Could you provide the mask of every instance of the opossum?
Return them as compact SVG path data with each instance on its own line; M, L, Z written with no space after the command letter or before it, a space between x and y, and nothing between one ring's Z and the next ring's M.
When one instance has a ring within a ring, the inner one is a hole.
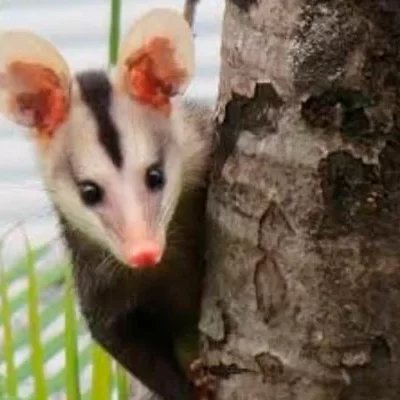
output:
M168 400L211 399L215 382L199 358L198 325L204 270L204 209L207 177L214 140L211 112L206 106L180 99L194 74L194 46L190 26L180 14L168 9L156 9L149 12L136 22L122 42L115 74L111 76L101 70L85 71L72 76L66 62L51 43L31 32L9 31L0 34L0 107L3 114L15 122L28 127L36 146L44 182L55 209L72 260L75 283L82 311L93 338L134 376L155 393Z

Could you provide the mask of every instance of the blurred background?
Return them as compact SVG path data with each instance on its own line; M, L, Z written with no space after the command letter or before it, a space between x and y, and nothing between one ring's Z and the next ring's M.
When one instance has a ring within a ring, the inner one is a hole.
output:
M0 242L2 246L2 263L0 281L0 363L0 398L5 400L42 399L79 399L71 394L65 398L65 336L65 301L62 288L66 263L62 247L46 245L51 239L56 245L60 243L57 225L41 182L32 145L24 130L0 116ZM112 0L1 0L0 5L0 28L30 30L45 37L57 47L74 71L108 66ZM205 99L213 104L217 95L220 58L220 36L224 2L220 0L200 0L195 23L197 70L196 76L188 91L187 96ZM120 0L120 34L124 35L134 20L144 12L155 7L172 7L182 11L184 0ZM89 336L78 320L77 327L79 338L77 345L80 361L79 370L84 394L88 391L92 368ZM26 258L26 246L25 233L29 240L36 263ZM47 388L41 388L40 378L47 383ZM30 276L30 263L37 275ZM36 308L29 307L30 301L37 302ZM35 329L40 337L29 336ZM103 400L107 397L91 395L96 399ZM39 344L39 352L33 348ZM38 271L44 271L41 276Z

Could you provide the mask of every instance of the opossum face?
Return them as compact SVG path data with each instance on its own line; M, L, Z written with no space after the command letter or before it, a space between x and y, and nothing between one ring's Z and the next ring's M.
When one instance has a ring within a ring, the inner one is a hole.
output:
M51 45L34 35L21 32L4 34L0 39L0 54L4 54L2 78L2 111L15 121L31 127L38 145L45 182L55 206L71 226L109 250L122 262L133 267L156 265L162 257L166 244L166 232L180 195L185 177L185 162L201 147L184 121L179 105L172 100L173 96L186 87L193 70L193 48L190 29L180 15L168 10L157 10L148 14L135 24L122 46L115 82L102 72L84 72L70 80L66 65Z
M167 228L181 191L184 164L179 134L183 127L174 108L168 116L134 101L124 94L114 90L106 75L100 72L88 72L77 76L76 93L70 111L70 116L62 128L66 132L54 138L52 153L44 167L46 182L56 205L67 220L87 235L106 246L122 261L134 266L156 264L161 258L165 245Z

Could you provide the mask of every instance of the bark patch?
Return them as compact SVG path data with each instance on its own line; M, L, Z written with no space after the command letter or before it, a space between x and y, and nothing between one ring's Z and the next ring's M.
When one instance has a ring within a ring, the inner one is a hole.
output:
M241 131L245 130L250 131L256 136L262 137L268 134L277 133L281 109L284 103L271 83L261 83L256 85L254 96L251 98L232 92L232 99L225 105L225 117L223 122L217 127L220 140L218 152L218 158L215 162L215 173L218 175L224 163L234 149L238 138Z
M287 284L275 260L271 257L266 257L260 262L256 266L254 282L256 290L256 296L258 309L262 313L264 322L267 323L284 307L287 293Z
M387 141L385 146L379 155L379 159L381 167L381 174L383 183L387 191L393 195L391 200L397 204L399 204L400 200L400 138L398 137Z
M221 379L228 379L231 377L230 376L244 373L248 373L252 371L249 370L244 368L242 368L235 364L231 364L227 365L221 363L218 365L214 366L210 366L209 369L212 374L212 375L216 376Z
M259 0L231 0L231 2L235 5L242 11L247 13L252 6L257 5L259 4Z
M322 221L317 229L318 233L321 237L333 237L353 233L357 233L362 236L367 236L374 240L383 239L387 246L385 251L398 253L400 226L399 220L400 208L400 139L398 133L391 133L392 138L387 141L379 156L379 164L368 164L363 162L361 158L357 158L347 151L341 151L333 152L320 162L319 169L321 184L325 206Z
M325 89L328 82L332 82L340 76L354 48L363 38L365 27L360 20L353 17L354 13L348 9L351 5L339 7L333 2L324 2L318 1L303 5L299 23L295 32L295 40L291 52L292 69L294 73L295 85L299 92L304 91L310 93Z
M301 114L307 123L313 127L326 129L328 133L339 130L346 139L358 142L364 142L369 143L380 136L380 131L374 129L374 126L369 116L368 111L376 104L377 100L371 96L360 91L339 88L335 89L330 89L317 96L311 96L307 101L302 104Z
M261 370L263 375L263 382L272 381L273 383L277 383L282 380L284 373L284 367L281 361L276 357L268 353L262 353L254 357Z
M224 122L219 126L223 133L226 131L234 132L240 130L248 130L257 135L264 135L270 133L276 133L277 129L277 123L280 115L279 112L284 103L271 83L261 83L256 85L254 96L250 98L234 93L231 100L226 104L226 114Z
M254 280L258 310L262 313L264 322L269 323L279 312L285 308L287 297L287 283L275 258L271 249L275 249L279 248L281 238L290 235L294 235L294 231L287 217L281 207L275 201L271 201L265 212L260 220L258 238L258 248L266 254L256 265Z
M397 399L399 394L397 385L398 381L398 372L390 373L390 368L396 368L391 365L391 351L389 345L384 337L376 337L371 345L370 356L370 362L364 366L354 366L347 369L351 377L351 385L345 387L340 396L340 400L358 400L371 399L378 400Z
M245 126L243 123L243 128L251 131L258 136L258 135L263 136L266 134L277 132L277 124L279 119L280 113L279 111L284 103L277 93L272 84L268 83L263 83L256 86L254 97L250 101L243 105L241 119L242 121L246 121Z
M271 201L260 221L259 244L260 249L267 251L270 249L278 248L283 237L291 236L295 236L295 231L288 217L282 207L275 201Z
M379 175L378 166L371 164L365 164L361 159L355 158L349 151L338 151L331 154L320 162L319 169L324 199L326 207L324 218L319 233L324 235L333 236L349 233L356 231L362 234L379 234L381 223L385 218L380 219L383 205L384 190Z
M371 364L375 367L387 367L391 360L391 351L389 345L384 337L376 337L371 347Z

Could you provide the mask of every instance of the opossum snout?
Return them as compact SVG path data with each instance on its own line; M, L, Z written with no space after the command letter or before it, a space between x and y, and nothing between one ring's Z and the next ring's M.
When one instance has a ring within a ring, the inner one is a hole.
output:
M127 229L125 235L125 239L122 250L122 257L124 262L132 268L140 268L153 266L159 263L162 257L164 251L164 247L161 240L157 237L157 235L150 230L146 228L146 224L142 223L136 224L136 229Z
M160 245L156 241L152 240L146 240L135 244L135 245L127 255L127 260L130 266L134 268L138 268L154 266L156 264L161 260L162 254L162 250Z

